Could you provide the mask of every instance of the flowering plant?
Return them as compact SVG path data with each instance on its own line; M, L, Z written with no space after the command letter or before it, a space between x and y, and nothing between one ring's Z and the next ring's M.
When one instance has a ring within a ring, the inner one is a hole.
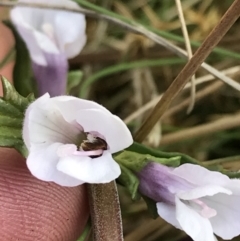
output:
M92 68L89 60L84 64L83 71L75 69L83 64L71 65L77 75L75 84L69 83L69 59L79 55L86 43L86 20L83 13L99 18L104 18L147 36L157 43L161 43L183 55L183 51L133 21L124 18L83 0L18 0L10 12L11 25L16 41L17 56L14 72L14 84L19 87L23 84L15 79L16 74L28 72L23 60L32 68L37 85L30 90L39 94L36 99L32 93L26 97L19 94L12 85L3 77L1 78L4 95L0 99L0 146L14 148L25 157L24 167L28 174L30 185L35 182L41 185L51 186L59 191L53 206L58 208L58 200L62 200L61 190L66 190L76 196L76 200L85 200L87 217L90 208L94 241L123 241L122 220L117 184L122 186L120 195L130 195L134 202L145 201L151 214L159 216L174 227L183 231L194 241L216 241L217 237L228 240L240 235L239 207L240 195L240 172L227 169L217 164L229 161L224 158L212 161L205 162L208 153L211 157L210 151L198 156L203 162L198 161L186 154L166 151L160 151L158 147L151 149L149 140L142 144L133 141L132 135L138 125L138 121L130 123L130 119L148 109L148 104L123 121L114 112L122 116L137 103L142 106L144 97L156 96L156 85L149 66L155 66L157 62L145 61L137 64L136 72L132 75L135 88L129 88L129 77L122 82L109 81L110 91L104 95L103 101L98 99L99 90L105 86L105 82L88 91L93 82L116 71L128 70L136 67L136 63L116 65L92 75L92 72L100 67ZM200 65L240 13L240 1L234 0L239 3L234 4L223 18L223 29L220 23L196 53L197 57L191 58L188 63L169 88L134 136L134 140L142 143L151 130L156 134L153 128L173 99ZM161 136L161 144L165 145L185 138L186 132L191 138L203 130L211 131L212 123L194 131L190 130ZM95 51L107 27L101 22L98 26L94 39L88 46L95 58ZM203 64L212 73L236 89L240 89L239 84L210 67ZM223 123L226 129L239 125L239 115L235 115L230 125L231 118L217 123L217 131ZM21 204L25 199L18 200L18 194L13 199L27 223L30 222ZM126 83L127 97L123 102L122 96L115 95ZM29 192L23 184L23 193L28 199L34 197L33 192ZM88 99L98 100L101 105L94 101L82 98L85 93L89 93ZM179 110L179 106L168 112L168 117ZM6 178L7 191L12 187ZM155 136L157 141L153 145L159 146L159 136ZM133 102L132 91L137 92ZM152 13L150 9L146 8L146 14ZM160 65L169 63L169 61L161 61ZM187 102L183 101L180 105L181 109ZM150 237L144 237L144 240L154 240ZM118 41L112 42L122 48ZM8 221L3 220L3 229ZM87 225L84 235L90 229ZM192 95L195 90L193 81ZM111 88L116 84L117 90ZM173 144L172 150L178 148ZM78 219L69 214L73 220ZM72 201L67 204L71 208ZM25 54L20 54L24 48ZM139 72L140 65L144 67ZM126 202L123 197L123 207ZM29 230L28 225L23 226ZM41 226L37 224L37 230ZM21 77L22 82L26 79ZM86 7L93 10L81 8ZM176 121L172 120L171 125ZM81 84L80 76L83 80Z

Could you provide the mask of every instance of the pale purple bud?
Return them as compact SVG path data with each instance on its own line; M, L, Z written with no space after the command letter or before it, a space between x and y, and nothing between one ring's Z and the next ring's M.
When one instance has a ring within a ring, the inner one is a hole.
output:
M65 55L63 54L53 54L45 53L44 55L47 62L47 66L40 65L36 62L32 62L32 65L35 78L37 82L38 91L38 95L41 96L46 93L48 92L50 95L52 97L60 95L64 95L66 92L67 79L68 67L68 62Z
M175 191L176 189L187 190L193 185L179 177L172 174L172 170L174 170L174 168L169 167L153 162L151 162L145 166L138 174L140 181L139 189L142 194L149 197L157 202L164 202L174 204L175 202Z

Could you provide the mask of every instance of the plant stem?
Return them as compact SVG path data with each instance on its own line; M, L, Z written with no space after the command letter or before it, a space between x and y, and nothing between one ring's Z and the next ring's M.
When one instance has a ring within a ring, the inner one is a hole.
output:
M117 188L115 181L105 184L89 184L88 187L90 206L91 218L93 227L94 237L94 241L123 241L122 222L121 217L121 213Z
M152 129L157 122L162 116L172 101L179 93L184 87L184 86L197 70L203 62L206 59L213 49L219 42L226 33L238 18L240 14L240 0L235 0L234 2L228 10L224 15L216 27L212 31L205 40L179 74L167 90L150 114L141 127L140 127L135 136L135 140L138 142L142 142Z

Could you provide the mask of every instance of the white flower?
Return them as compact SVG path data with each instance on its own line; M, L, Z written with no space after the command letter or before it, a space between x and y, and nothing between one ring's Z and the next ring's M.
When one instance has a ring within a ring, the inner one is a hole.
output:
M133 140L131 134L126 126L121 119L111 113L104 107L94 102L69 96L63 96L51 98L46 94L30 104L25 115L23 131L23 139L29 151L29 155L27 158L27 165L31 173L36 177L45 181L51 181L64 186L75 186L84 183L107 183L117 178L120 174L120 166L112 159L112 153L118 152L132 144Z
M12 9L10 13L11 19L27 46L29 50L32 61L38 65L47 66L49 63L45 55L48 54L52 54L56 55L63 54L66 58L71 58L77 55L82 49L86 42L85 30L86 26L85 16L81 14L70 12L57 10L33 8L29 7L20 7L20 6ZM69 7L79 9L79 6L74 2L70 0L20 0L17 2L36 3L45 4L50 6L53 5L57 5L61 7Z
M171 168L155 163L150 163L139 173L140 179L140 192L151 198L157 202L157 210L159 215L168 222L178 228L184 230L194 241L212 241L217 240L213 233L224 239L228 240L240 234L240 180L234 179L229 179L227 176L220 173L208 170L200 166L191 164L184 164L177 168Z

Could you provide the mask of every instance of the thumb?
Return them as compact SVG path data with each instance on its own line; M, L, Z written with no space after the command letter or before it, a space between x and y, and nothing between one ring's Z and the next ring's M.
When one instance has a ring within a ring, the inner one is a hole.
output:
M76 241L83 230L88 218L88 209L85 186L84 185L72 188L62 187L52 183L40 181L31 175L27 168L24 160L19 153L12 149L0 148L0 234L1 240L18 240L22 241L43 240L47 240Z

